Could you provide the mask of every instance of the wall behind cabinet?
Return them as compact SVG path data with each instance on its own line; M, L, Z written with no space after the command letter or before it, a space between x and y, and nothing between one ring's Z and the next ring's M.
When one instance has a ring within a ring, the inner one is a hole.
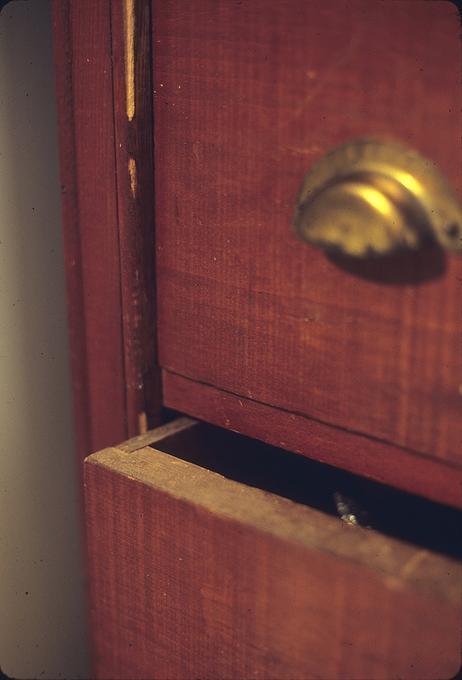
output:
M58 167L51 27L51 3L47 0L10 1L0 12L0 556L0 666L7 675L17 678L88 678L85 630L83 569L81 561L77 480L72 434Z

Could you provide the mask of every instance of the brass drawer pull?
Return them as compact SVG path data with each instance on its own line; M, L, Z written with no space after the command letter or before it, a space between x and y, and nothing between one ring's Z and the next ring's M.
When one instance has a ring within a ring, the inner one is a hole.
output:
M441 247L451 251L462 252L462 212L459 203L445 180L432 163L415 152L392 143L364 139L353 142L335 149L314 166L304 179L297 201L294 224L297 233L303 240L329 251L360 258L387 255L400 250L419 248L426 241L436 241Z

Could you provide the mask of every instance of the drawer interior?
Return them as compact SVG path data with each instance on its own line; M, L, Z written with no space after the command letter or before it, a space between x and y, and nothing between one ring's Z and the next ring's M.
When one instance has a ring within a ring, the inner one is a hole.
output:
M152 448L219 474L247 486L255 487L341 519L347 523L360 525L423 547L457 557L462 557L461 529L462 525L462 512L448 507L327 465L204 422L182 419L183 426L178 427L175 431L152 444Z

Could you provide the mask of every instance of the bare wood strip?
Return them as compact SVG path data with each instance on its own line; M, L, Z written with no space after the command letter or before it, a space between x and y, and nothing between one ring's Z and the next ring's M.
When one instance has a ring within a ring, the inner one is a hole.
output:
M120 275L124 356L127 421L128 436L135 436L160 424L161 397L160 392L160 376L157 364L156 315L154 197L152 185L154 175L153 146L151 23L151 9L149 0L125 0L110 3L111 16L113 63L113 90L115 137L114 142L117 173L117 200L119 229Z
M171 422L149 431L142 435L134 437L129 440L118 445L117 450L128 452L133 452L154 444L159 441L164 440L177 434L190 430L198 422L190 418L189 417L178 418Z

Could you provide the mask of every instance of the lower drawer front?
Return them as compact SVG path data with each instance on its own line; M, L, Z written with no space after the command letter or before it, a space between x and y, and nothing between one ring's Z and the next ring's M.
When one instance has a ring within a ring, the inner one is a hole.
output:
M279 678L422 678L452 677L460 663L460 569L457 561L365 529L350 526L317 510L223 476L193 463L191 450L184 461L176 456L179 440L184 448L199 425L183 418L144 437L90 456L85 465L89 568L92 604L92 626L97 678Z

